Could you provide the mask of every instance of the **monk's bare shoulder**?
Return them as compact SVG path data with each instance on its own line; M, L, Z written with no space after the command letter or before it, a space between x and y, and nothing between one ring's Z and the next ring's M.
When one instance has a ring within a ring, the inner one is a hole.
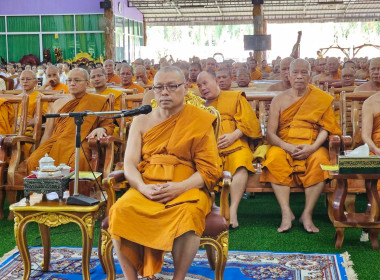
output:
M67 95L63 96L64 97L58 99L53 103L51 111L55 113L67 103L71 100L72 100L73 97L70 95Z
M372 111L378 109L379 112L380 110L380 92L371 96L364 101L362 109L363 112L370 111Z
M279 83L276 83L268 87L266 91L282 91L282 82L277 82Z

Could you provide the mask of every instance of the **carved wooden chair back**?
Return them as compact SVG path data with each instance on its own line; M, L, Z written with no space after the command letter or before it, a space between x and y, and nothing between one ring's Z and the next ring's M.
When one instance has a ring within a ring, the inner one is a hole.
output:
M259 121L263 137L266 137L267 125L269 112L269 108L272 100L278 93L272 92L267 92L269 93L251 94L247 95L247 99L256 114L257 117Z
M352 143L349 149L352 149L362 144L361 131L362 122L361 124L362 114L362 107L363 103L367 98L376 93L372 91L365 91L352 93L341 92L340 97L340 116L342 132L343 136L348 136L352 137Z

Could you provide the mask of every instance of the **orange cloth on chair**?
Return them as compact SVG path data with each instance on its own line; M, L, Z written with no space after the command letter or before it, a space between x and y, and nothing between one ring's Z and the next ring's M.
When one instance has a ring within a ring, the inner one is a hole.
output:
M0 135L5 134L12 134L13 130L12 131L13 127L12 127L14 120L14 110L12 104L8 103L6 99L0 98Z
M51 89L54 90L59 91L64 90L65 93L69 94L69 90L67 85L62 83L60 83L55 87Z
M107 80L107 83L113 83L117 85L121 84L121 79L119 75L115 74Z
M42 144L32 153L27 162L27 168L28 174L39 166L39 160L47 153L55 160L55 164L58 165L64 163L74 168L75 162L75 136L76 126L74 122L74 118L68 117L63 117L61 118L56 118L53 132L50 138ZM110 111L109 104L107 97L91 94L86 94L82 97L71 100L61 107L57 113L81 112L87 110L91 110L95 112L100 111ZM100 127L105 128L108 135L112 135L114 129L114 125L111 119L103 119L93 115L85 116L81 129L81 141L88 159L90 158L90 151L88 143L86 140L87 135L93 130ZM84 156L82 149L80 151L79 170L83 171L90 170Z
M255 172L252 164L253 156L252 152L249 147L248 138L261 138L262 136L260 126L255 113L244 96L244 93L240 91L221 91L220 95L210 105L217 109L221 116L221 128L219 132L219 136L234 132L237 128L241 130L244 135L231 145L229 147L219 150L219 153L223 161L224 170L230 171L232 175L235 173L236 169L243 166L252 172Z
M113 238L121 241L121 251L132 263L143 277L151 276L159 272L162 268L164 252L172 250L174 239L189 231L194 231L196 235L201 236L205 227L205 218L211 207L211 199L207 189L212 189L221 174L220 161L218 156L215 138L212 127L215 116L203 110L191 105L184 105L182 111L146 131L142 136L142 161L138 164L138 168L145 183L152 184L183 181L198 171L205 182L206 187L202 189L194 188L183 193L173 200L165 204L151 201L135 189L131 188L111 207L109 217L109 231Z
M296 145L303 144L310 145L314 143L321 128L332 134L336 134L341 135L341 130L336 121L332 107L333 97L314 86L310 85L308 87L309 92L282 112L280 116L279 125L277 134L285 142ZM305 160L293 160L291 156L278 146L271 146L266 155L266 159L263 163L263 171L260 181L267 182L293 187L302 184L305 188L323 181L328 178L328 174L320 168L320 164L330 164L328 150L322 146Z
M251 80L262 80L262 75L261 71L256 68L254 72L251 73Z

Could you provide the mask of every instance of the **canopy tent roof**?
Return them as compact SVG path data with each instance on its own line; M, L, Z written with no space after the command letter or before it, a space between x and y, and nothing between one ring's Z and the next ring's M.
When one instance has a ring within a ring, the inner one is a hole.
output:
M143 15L147 25L199 25L222 24L249 24L253 22L253 5L251 0L247 1L241 0L130 0L129 5L138 8ZM380 0L264 0L263 11L264 17L271 23L275 23L324 22L328 21L339 22L352 22L375 21L380 20Z

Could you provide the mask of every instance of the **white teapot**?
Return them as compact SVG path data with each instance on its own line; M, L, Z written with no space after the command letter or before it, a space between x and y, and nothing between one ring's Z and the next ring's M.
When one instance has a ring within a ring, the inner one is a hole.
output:
M44 154L46 155L40 159L39 162L39 170L42 171L56 171L56 166L54 166L54 159L48 156L48 154Z

